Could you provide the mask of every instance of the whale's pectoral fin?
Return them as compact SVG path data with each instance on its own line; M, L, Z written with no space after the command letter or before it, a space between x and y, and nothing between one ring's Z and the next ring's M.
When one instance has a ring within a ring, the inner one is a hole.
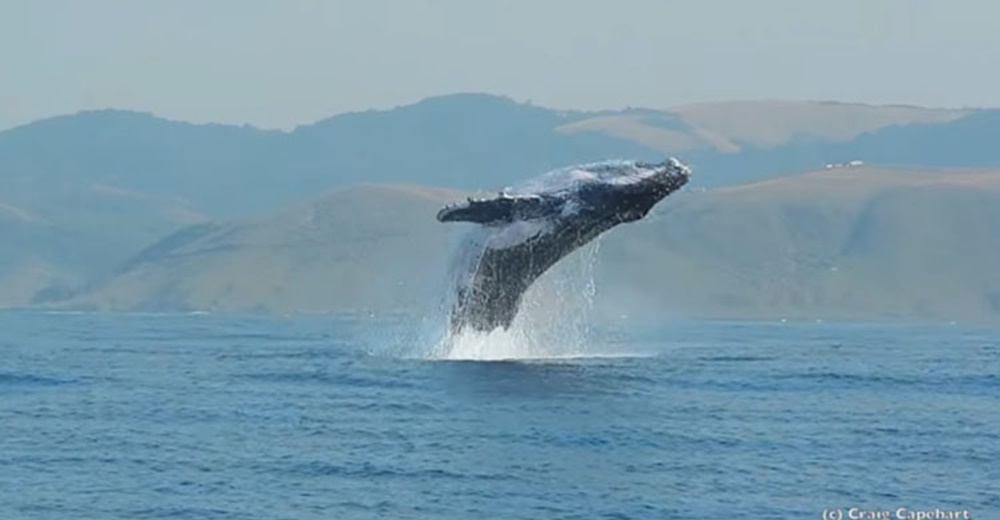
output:
M538 196L513 196L502 193L495 199L477 199L469 198L466 202L448 205L440 210L437 215L437 219L442 222L456 222L460 221L484 224L510 222L515 220L531 218L542 213L546 204L546 200Z

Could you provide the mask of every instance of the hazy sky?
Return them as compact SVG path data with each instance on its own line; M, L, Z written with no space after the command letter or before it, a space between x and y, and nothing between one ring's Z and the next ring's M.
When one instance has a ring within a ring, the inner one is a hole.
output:
M82 109L112 107L150 111L177 120L230 122L287 128L345 111L391 107L434 95L466 91L489 92L560 108L667 107L691 102L755 98L826 99L939 106L1000 106L1000 3L993 0L451 0L11 0L0 3L0 128Z

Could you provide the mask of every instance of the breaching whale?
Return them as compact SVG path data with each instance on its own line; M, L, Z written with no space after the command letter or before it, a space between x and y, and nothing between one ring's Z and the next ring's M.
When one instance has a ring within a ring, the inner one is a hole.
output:
M437 219L442 222L467 222L476 224L461 246L450 325L453 334L469 328L486 333L498 328L509 328L518 310L523 295L535 280L562 258L618 224L640 220L661 200L683 186L689 179L690 169L676 158L669 158L660 164L635 161L610 161L572 166L553 171L516 189L503 190L494 198L470 198L465 202L447 205L438 212Z

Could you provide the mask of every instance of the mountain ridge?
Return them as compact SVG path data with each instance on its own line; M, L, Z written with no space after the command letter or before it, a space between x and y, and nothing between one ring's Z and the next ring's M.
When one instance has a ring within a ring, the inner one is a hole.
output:
M114 275L128 258L189 224L265 220L325 193L361 184L408 184L444 187L462 192L480 190L492 192L557 167L611 158L657 160L675 154L694 167L691 191L721 189L794 174L830 163L861 162L943 168L1000 166L1000 110L950 110L797 102L742 102L719 105L709 115L722 120L684 118L713 105L682 108L675 112L640 108L588 112L554 110L487 94L438 96L400 107L343 114L285 131L262 130L244 125L196 124L167 120L146 112L103 110L53 118L0 132L0 306L21 306L55 300ZM386 204L412 203L407 197L386 197ZM737 137L748 133L759 141L747 143Z

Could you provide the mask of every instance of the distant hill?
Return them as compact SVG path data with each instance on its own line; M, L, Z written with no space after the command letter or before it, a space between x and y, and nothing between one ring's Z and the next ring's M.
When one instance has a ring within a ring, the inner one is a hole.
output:
M592 117L560 127L560 131L573 133L586 130L607 133L645 144L661 152L679 154L694 150L704 150L727 153L750 149L768 149L799 142L839 143L849 141L863 134L894 126L949 123L970 114L968 110L936 109L895 105L872 105L852 103L770 100L766 101L740 101L705 103L675 107L664 110L631 110L604 116Z
M294 311L401 311L422 308L435 292L434 282L439 280L449 246L449 230L434 219L434 214L445 201L459 198L459 192L402 185L362 185L332 192L309 203L268 217L230 222L206 223L185 228L146 248L122 266L113 278L97 282L81 295L70 300L70 305L104 309L181 310L214 309L275 312Z
M466 94L435 98L387 111L371 111L339 115L289 132L273 132L228 125L197 125L161 119L145 113L111 110L94 111L52 118L0 133L0 193L10 193L13 199L44 205L54 189L70 193L97 184L178 200L212 216L222 218L245 216L286 206L322 191L364 182L409 182L469 188L500 186L562 165L614 157L656 157L660 155L630 141L595 133L568 135L556 131L555 127L584 115L540 108L489 95Z
M491 96L468 95L434 99L391 111L344 114L288 133L225 125L198 125L166 120L142 113L108 110L56 117L0 133L0 219L0 270L0 306L21 306L53 298L69 287L103 275L143 247L167 233L210 217L219 219L243 217L279 210L330 189L365 182L420 182L444 185L493 185L500 176L515 179L567 163L621 156L653 156L633 143L597 134L567 136L552 130L572 116Z
M190 224L212 221L236 222L288 208L322 193L364 183L421 184L468 190L501 188L559 166L616 157L656 160L668 154L679 155L696 169L690 188L732 186L853 160L882 164L944 167L1000 167L1000 110L945 110L910 107L786 101L753 101L694 105L664 110L639 108L597 112L558 111L484 94L459 94L428 99L390 110L357 112L335 116L288 132L264 131L246 126L189 124L130 111L102 110L52 118L0 132L0 306L20 306L61 298L70 288L101 280L145 246Z
M889 319L1000 320L1000 272L993 264L1000 251L995 231L1000 225L1000 170L912 170L862 167L817 171L805 175L710 191L688 190L670 198L645 220L617 228L602 239L597 264L596 316L602 319L686 317L825 319ZM160 241L126 264L115 276L61 305L97 309L409 312L426 314L434 310L442 294L441 281L458 229L435 222L432 216L441 204L463 195L454 191L382 184L338 190L294 210L266 218L196 226Z
M6 198L9 192L0 191L0 307L21 306L61 296L67 290L107 273L124 259L163 235L206 218L191 207L179 202L98 184L88 186L81 184L78 188L70 189L52 184L45 202L29 197Z
M454 94L392 109L342 114L287 132L257 130L251 127L169 121L146 113L112 110L92 111L52 118L0 132L0 194L31 209L45 205L54 192L74 193L96 184L178 201L217 219L245 216L286 206L319 192L359 183L416 183L466 189L495 189L559 166L618 157L653 159L669 154L682 156L697 167L697 186L726 186L854 159L902 165L997 166L996 147L1000 134L1000 111L969 111L819 102L753 101L694 105L665 110L639 109L598 112L558 111L484 94Z
M724 180L717 176L704 182L702 186L726 186L793 174L832 163L845 163L856 160L883 165L951 168L1000 167L1000 110L979 110L950 121L941 123L928 122L887 126L860 134L850 140L830 142L807 136L800 137L782 145L764 148L745 147L735 153L721 154L703 151L693 151L686 156L691 163L704 171L725 172Z
M1000 223L1000 170L939 170L860 167L828 170L699 193L690 193L659 209L652 219L606 239L604 251L606 301L642 301L672 314L746 318L1000 320L1000 272L993 261L1000 253L995 231ZM649 310L634 305L629 311L648 315Z

